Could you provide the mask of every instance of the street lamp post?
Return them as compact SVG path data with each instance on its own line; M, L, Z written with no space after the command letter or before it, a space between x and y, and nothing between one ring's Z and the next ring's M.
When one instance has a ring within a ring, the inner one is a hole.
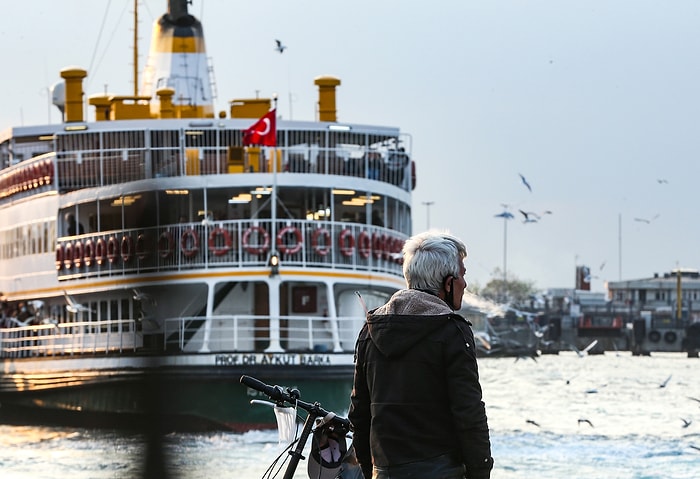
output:
M504 303L507 295L507 226L508 220L513 219L513 214L508 211L508 205L501 205L505 207L504 211L499 214L495 215L495 217L502 217L504 221L504 232L503 255L503 291Z
M430 230L430 208L434 203L434 201L425 201L421 203L426 206L427 221L427 225L426 230Z

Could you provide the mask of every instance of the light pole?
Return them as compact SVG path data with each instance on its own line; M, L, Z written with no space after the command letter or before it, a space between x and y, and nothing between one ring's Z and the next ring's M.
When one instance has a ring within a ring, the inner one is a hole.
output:
M498 217L502 217L504 221L504 235L503 258L503 289L504 303L507 295L506 290L507 292L507 224L508 220L513 219L513 214L508 211L508 205L502 205L505 209L499 214L493 216Z
M434 203L434 201L425 201L421 203L426 206L427 218L427 225L426 230L430 230L430 208Z

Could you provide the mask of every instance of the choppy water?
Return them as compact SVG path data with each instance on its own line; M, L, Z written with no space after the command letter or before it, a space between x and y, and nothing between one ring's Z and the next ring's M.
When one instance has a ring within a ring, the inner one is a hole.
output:
M582 478L658 479L697 479L700 475L700 403L690 398L700 398L700 361L681 354L655 354L651 357L633 357L627 353L580 357L573 353L563 353L557 356L544 356L537 359L489 358L479 362L496 463L492 477L496 479L533 478L543 479ZM0 478L57 478L86 479L156 477L146 466L144 438L110 431L6 426L0 426ZM173 434L165 438L167 477L193 479L215 478L259 479L280 450L275 431L249 433ZM294 478L305 478L306 464L304 460Z

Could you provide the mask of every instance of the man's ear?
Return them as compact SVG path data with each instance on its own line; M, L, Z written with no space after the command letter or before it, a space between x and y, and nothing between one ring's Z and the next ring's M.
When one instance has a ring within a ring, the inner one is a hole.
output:
M453 284L453 276L450 275L446 277L444 281L443 287L446 292L451 292Z

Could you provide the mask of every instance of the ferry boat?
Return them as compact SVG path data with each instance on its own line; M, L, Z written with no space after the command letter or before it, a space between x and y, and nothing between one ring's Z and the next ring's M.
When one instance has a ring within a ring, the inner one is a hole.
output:
M395 127L338 122L335 93L342 81L330 75L313 79L318 89L317 119L288 121L277 117L274 98L232 99L227 111L215 112L202 25L187 9L188 0L169 0L167 12L154 23L150 53L138 95L84 94L82 81L90 73L78 67L65 67L53 94L64 120L59 124L14 127L0 133L0 287L2 307L0 330L0 422L137 427L146 425L173 430L231 429L242 430L271 426L275 416L248 403L256 394L238 383L242 374L303 391L303 399L341 413L347 409L352 382L354 341L364 319L365 309L380 305L404 284L400 251L411 230L411 193L416 183L410 136Z

